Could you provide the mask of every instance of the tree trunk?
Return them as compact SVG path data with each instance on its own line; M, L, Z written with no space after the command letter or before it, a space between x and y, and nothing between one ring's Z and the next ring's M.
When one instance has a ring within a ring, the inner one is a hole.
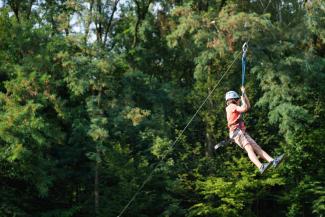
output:
M214 131L214 127L210 120L206 120L207 125L206 130L206 155L209 156L213 156L213 147L215 143L214 134L213 136ZM214 107L212 98L209 98L207 102L207 109L208 114L207 115L208 119L209 119L214 116L214 112L213 107ZM213 85L214 87L211 72L211 66L209 62L208 71L208 76L207 80L208 90L208 94L212 91Z
M89 17L88 16L85 24L85 31L84 40L85 44L87 43L90 26L92 19L92 14L93 10L94 0L93 0L90 2Z
M98 158L99 150L98 144L96 144L96 158L95 171L94 188L94 195L95 211L95 215L96 217L99 216L99 170L99 162Z
M95 209L95 215L96 217L99 216L99 172L100 156L99 145L97 140L96 145L96 161L95 168L94 193L95 199L94 197ZM100 108L101 98L101 87L98 94L97 104L98 108Z
M213 136L209 131L209 129L207 129L206 138L206 145L205 152L206 156L210 157L213 156L213 143L214 145L213 140L214 142ZM206 127L209 128L209 127L210 126Z
M138 41L138 30L142 21L144 20L148 11L150 5L152 1L153 0L149 0L147 4L146 4L145 0L141 0L141 2L135 0L136 7L137 19L135 27L135 31L133 41L133 47L135 47Z
M110 16L107 24L106 25L104 40L104 46L105 46L107 42L108 35L110 32L110 28L111 30L112 23L114 16L115 13L117 9L117 6L119 2L119 0L115 0L114 3L112 10L112 12Z
M96 39L98 44L102 44L103 36L102 38L103 34L103 30L102 13L103 13L102 10L102 4L101 0L97 0L97 17L95 22L96 30Z
M278 20L281 24L282 22L282 1L280 1L277 6L278 8L277 7L278 13Z
M32 11L32 7L34 2L36 1L34 0L30 0L28 8L27 15L26 14L27 19L29 19Z
M220 4L219 11L220 12L225 5L226 1L227 0L222 0Z
M10 1L9 4L11 8L13 11L18 23L20 23L19 13L20 7L20 3L22 2L18 1Z

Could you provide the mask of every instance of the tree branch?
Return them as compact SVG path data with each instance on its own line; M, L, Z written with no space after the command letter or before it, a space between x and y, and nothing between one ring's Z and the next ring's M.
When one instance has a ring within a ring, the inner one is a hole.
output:
M225 5L226 4L226 0L222 0L219 8L219 13Z
M28 18L26 19L29 19L32 11L32 7L34 2L36 1L34 0L30 0L29 3L26 17Z
M137 11L137 19L135 27L135 32L133 40L133 45L131 46L135 47L137 43L138 39L138 30L141 23L145 18L148 11L148 9L150 5L153 0L149 0L147 4L145 4L145 0L142 0L142 6L144 7L141 7L139 2L136 0L135 1L135 3L137 7L136 13Z
M103 28L102 19L101 15L102 17L102 5L101 0L97 0L97 13L98 13L95 24L96 28L96 32L97 42L101 44L102 42Z
M114 15L117 9L117 6L119 2L119 0L115 0L114 3L112 10L112 12L109 18L108 22L106 26L104 40L104 46L106 45L108 34L110 31L112 24L112 20L113 22Z
M19 24L20 22L19 13L20 5L21 1L9 1L8 3L12 9L18 22Z

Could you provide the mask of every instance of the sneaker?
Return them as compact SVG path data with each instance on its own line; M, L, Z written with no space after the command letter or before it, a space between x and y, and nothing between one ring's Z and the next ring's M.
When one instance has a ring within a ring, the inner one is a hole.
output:
M217 149L226 145L227 145L228 141L227 140L223 140L225 141L222 141L214 146L214 149L217 150Z
M262 175L267 169L268 169L271 164L272 163L263 163L260 168L259 171Z
M277 157L272 161L273 163L273 167L275 168L282 162L284 158L284 154L281 155Z

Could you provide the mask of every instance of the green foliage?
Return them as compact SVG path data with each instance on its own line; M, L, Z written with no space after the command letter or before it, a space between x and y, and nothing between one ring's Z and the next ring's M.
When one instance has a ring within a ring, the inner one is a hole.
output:
M252 171L251 166L248 162L247 158L239 158L241 159L232 158L233 163L229 161L225 162L228 176L224 177L215 177L211 176L206 179L197 181L197 190L203 198L203 203L196 204L192 207L190 216L242 216L244 212L246 216L250 216L253 215L244 208L251 206L255 201L260 199L266 193L266 189L276 186L280 186L285 184L284 178L280 177L278 174L274 174L260 180L256 172Z
M288 0L230 1L217 0L149 1L138 0L132 1L14 1L0 1L0 216L38 217L117 216L142 185L147 182L123 215L132 217L225 216L269 217L278 216L322 216L325 211L324 173L325 67L324 2L319 0L307 1ZM224 93L230 89L239 90L241 70L240 59L241 45L249 40L246 89L253 108L245 117L249 133L272 157L282 152L286 154L285 162L280 167L261 176L241 148L233 145L214 151L213 146L228 136L225 117ZM205 98L222 77L222 80L195 118L191 119ZM179 137L188 120L192 121L185 132ZM232 67L224 74L234 60Z

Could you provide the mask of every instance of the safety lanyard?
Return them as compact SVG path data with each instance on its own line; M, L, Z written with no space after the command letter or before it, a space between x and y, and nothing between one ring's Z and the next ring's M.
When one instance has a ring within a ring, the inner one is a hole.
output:
M242 47L243 54L242 55L242 86L244 86L245 79L246 69L246 55L248 47L248 46L247 42L245 42Z
M243 50L242 57L242 85L243 87L245 82L246 66L246 56L248 47L248 43L246 42L245 42L242 47L242 52ZM243 111L240 115L240 119L243 120L244 114L244 113Z

